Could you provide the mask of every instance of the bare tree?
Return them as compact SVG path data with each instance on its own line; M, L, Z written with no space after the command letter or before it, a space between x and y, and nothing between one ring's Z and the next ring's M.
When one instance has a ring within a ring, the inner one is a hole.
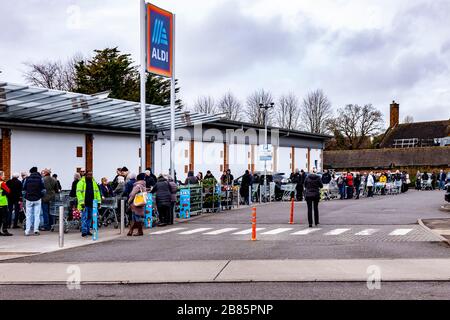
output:
M327 97L321 89L308 93L307 97L303 99L303 102L300 114L302 126L306 131L318 134L324 134L327 130L327 123L332 117L332 109L331 104Z
M372 104L365 105L364 107L357 105L350 104L343 108L338 110L339 117L329 120L329 129L337 135L343 136L347 144L349 149L360 149L367 140L369 138L379 133L383 128L384 123L382 113L378 110L374 108Z
M69 91L75 91L76 84L75 83L76 68L75 67L77 63L83 59L79 54L69 59L65 62L59 61L47 61L36 63L28 62L24 64L29 68L24 74L24 77L27 82L33 85L50 89Z
M411 116L409 115L405 117L403 121L403 123L407 124L414 123L414 119L413 116Z
M290 92L290 94L281 96L276 107L276 125L280 127L285 129L292 130L298 129L299 124L298 122L300 115L299 101L296 95Z
M217 108L213 97L209 96L202 96L197 98L197 100L194 105L194 111L202 113L211 114L215 114L217 110Z
M260 89L262 90L256 91L247 98L247 106L245 110L245 113L249 122L254 124L261 125L265 124L264 114L265 114L264 110L259 107L261 103L265 105L273 102L272 94L264 89ZM271 124L272 120L270 108L267 113L267 120L268 124Z
M236 121L240 121L241 119L241 115L242 105L238 100L231 92L226 92L221 99L218 104L219 113L220 112L225 114L226 119Z

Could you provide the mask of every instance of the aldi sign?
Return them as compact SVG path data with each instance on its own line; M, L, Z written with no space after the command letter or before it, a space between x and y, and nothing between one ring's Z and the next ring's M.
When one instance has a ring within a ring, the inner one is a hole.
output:
M147 71L154 74L166 77L172 77L173 40L173 14L149 3L147 6Z

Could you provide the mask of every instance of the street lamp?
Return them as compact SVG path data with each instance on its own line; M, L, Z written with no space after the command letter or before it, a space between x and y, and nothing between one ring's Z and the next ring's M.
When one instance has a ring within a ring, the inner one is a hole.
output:
M264 151L267 152L268 150L268 140L267 115L268 110L275 107L273 106L276 105L273 102L269 103L260 103L259 106L260 109L264 109L264 114L265 134L265 142ZM267 157L265 154L264 167L264 191L265 199L267 196Z

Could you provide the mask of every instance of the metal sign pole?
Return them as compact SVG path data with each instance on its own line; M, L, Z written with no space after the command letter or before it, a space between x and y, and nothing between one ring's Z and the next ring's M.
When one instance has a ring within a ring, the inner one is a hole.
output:
M141 120L141 160L141 172L145 171L146 165L146 5L145 0L141 0L140 11L140 50L141 48L140 59L141 63L140 68L140 98Z
M172 66L171 89L170 102L171 114L171 130L170 153L170 173L176 184L175 175L174 151L175 145L175 99L176 101L175 92L175 51L176 53L175 46L175 35L176 17L174 13L173 18L172 41L172 46L173 50L172 57Z

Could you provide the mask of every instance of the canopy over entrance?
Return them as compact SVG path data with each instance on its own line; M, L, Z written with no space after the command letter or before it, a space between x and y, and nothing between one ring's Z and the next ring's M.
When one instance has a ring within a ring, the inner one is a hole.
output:
M0 122L19 123L27 123L58 126L70 126L107 129L139 132L140 124L140 103L89 95L53 90L43 88L0 82ZM170 107L146 104L146 115L147 131L154 132L170 130ZM175 127L178 128L216 121L223 118L223 115L210 115L189 111L175 110Z

